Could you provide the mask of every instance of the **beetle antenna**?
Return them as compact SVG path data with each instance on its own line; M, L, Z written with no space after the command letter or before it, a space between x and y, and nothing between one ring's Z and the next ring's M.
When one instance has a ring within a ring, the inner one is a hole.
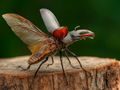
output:
M76 26L74 29L75 31L79 29L77 28L80 28L80 25Z

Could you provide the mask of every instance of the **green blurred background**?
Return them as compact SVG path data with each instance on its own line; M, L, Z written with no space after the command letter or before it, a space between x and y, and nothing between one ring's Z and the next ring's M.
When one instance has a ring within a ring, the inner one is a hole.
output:
M120 35L120 0L0 0L0 15L7 13L16 13L25 17L31 21L37 26L45 32L47 33L46 27L45 26L40 15L39 10L41 8L47 8L49 9L55 14L59 21L61 25L63 25L68 26L69 30L73 30L75 26L79 25L82 27L80 28L85 28L91 30L95 32L96 36L94 40L85 40L79 41L70 46L71 50L75 52L77 55L82 56L91 56L106 57L120 59L120 39L119 41ZM25 55L31 54L30 53L25 44L13 33L4 20L0 16L0 56L1 58L6 57L11 57Z

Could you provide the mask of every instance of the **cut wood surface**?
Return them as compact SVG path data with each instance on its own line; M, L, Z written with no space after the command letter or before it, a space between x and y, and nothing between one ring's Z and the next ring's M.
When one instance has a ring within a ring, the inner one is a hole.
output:
M22 71L18 66L23 66L21 67L25 68L28 66L27 61L29 57L30 56L23 56L19 57L4 59L0 59L0 90L43 90L120 90L120 65L118 60L106 58L88 57L79 57L80 62L81 60L82 65L87 72L86 72L79 67L80 66L76 59L75 59L72 57L70 57L72 64L73 65L79 69L72 68L69 63L67 59L64 56L63 58L64 66L67 77L68 82L68 86L66 83L66 80L64 76L62 71L60 62L59 57L54 57L54 64L46 68L48 64L52 62L50 58L40 69L39 72L34 80L34 83L32 80L35 72L39 64L32 65L30 69L26 71ZM28 86L30 86L30 83L32 83L32 89Z

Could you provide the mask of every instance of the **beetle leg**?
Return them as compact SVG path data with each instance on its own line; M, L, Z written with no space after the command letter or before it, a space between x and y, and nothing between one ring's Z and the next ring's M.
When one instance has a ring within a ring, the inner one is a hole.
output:
M80 69L72 65L71 61L70 60L66 50L65 51L65 55L68 60L71 67L73 68Z
M66 74L64 69L62 57L62 51L60 50L59 52L60 56L60 60L62 68L63 74L67 83L68 86L68 82Z
M48 59L48 58L47 56L45 60L41 62L34 75L34 79L35 78L38 72L41 67Z
M82 64L79 59L78 59L76 54L71 51L67 48L65 50L69 52L71 55L75 57L79 64L82 69L86 72L88 72L83 68Z
M19 66L17 67L24 71L28 70L29 68L30 70L31 64L30 64L26 67L28 68L24 68L21 66Z
M33 90L33 84L38 72L41 67L48 59L48 57L46 57L45 60L42 61L37 69L34 74L34 77L33 77L31 82L29 86L29 90Z
M48 64L46 68L50 67L49 66L54 64L54 60L53 56L50 56L52 61L52 63Z

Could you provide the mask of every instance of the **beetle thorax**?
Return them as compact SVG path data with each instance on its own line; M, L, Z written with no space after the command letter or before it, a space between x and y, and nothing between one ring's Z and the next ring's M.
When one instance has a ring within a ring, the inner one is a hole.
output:
M61 27L59 28L55 30L54 29L53 36L57 39L62 40L68 33L68 28L66 27Z

